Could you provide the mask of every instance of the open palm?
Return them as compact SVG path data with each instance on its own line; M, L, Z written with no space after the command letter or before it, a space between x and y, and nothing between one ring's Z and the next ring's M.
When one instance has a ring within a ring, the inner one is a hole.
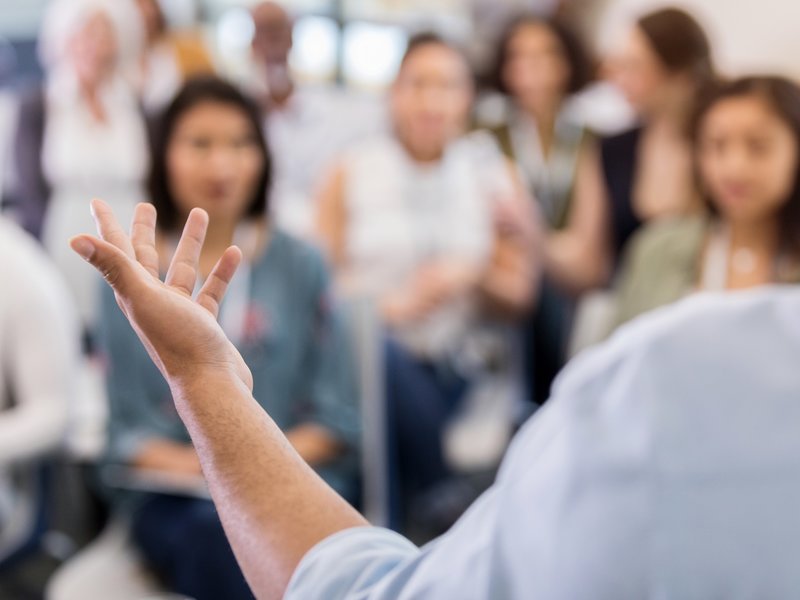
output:
M171 386L191 384L193 379L217 371L235 374L252 391L252 376L240 354L227 338L216 320L224 294L242 258L241 251L235 247L227 248L196 296L192 296L197 279L197 267L208 224L208 215L199 208L191 211L164 281L159 278L159 260L155 244L156 212L151 204L137 204L130 236L122 229L108 205L99 200L93 200L91 206L100 238L81 234L70 241L71 247L98 270L113 289L118 303L153 360Z

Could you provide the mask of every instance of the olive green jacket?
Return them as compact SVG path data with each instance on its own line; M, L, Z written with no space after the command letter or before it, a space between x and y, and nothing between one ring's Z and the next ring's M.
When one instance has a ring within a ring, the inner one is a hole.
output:
M700 274L703 247L711 221L706 217L697 216L665 220L644 227L632 238L625 253L617 289L617 306L616 325L620 325L646 312L681 299L694 289Z
M617 313L616 326L626 322L643 313L679 300L695 290L700 279L705 244L713 221L709 216L694 216L666 220L651 224L641 229L631 240L625 255L617 290ZM800 271L794 268L782 276L781 283L800 284Z

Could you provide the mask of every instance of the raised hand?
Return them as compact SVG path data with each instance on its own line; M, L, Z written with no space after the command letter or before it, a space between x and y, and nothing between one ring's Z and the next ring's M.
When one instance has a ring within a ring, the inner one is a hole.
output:
M197 208L189 216L164 282L158 278L158 258L155 243L155 209L149 205L137 206L130 237L120 227L106 204L93 200L92 208L102 240L84 234L70 240L72 248L101 272L116 294L117 301L151 356L171 386L178 413L186 425L232 547L256 598L282 598L295 568L310 549L329 536L347 528L367 526L367 522L311 469L252 395L252 377L240 355L226 337L215 318L226 289L243 255L236 247L226 249L194 300L192 295L197 275L197 264L209 217Z
M242 258L241 250L232 246L224 252L195 298L191 297L197 280L197 266L208 223L208 215L201 209L191 210L164 282L159 279L159 261L155 243L156 211L151 204L137 204L130 237L120 226L108 205L99 200L92 200L91 209L101 239L87 235L77 236L70 241L71 248L96 268L113 289L118 303L154 362L172 387L192 385L201 377L234 374L252 391L252 376L240 354L227 338L216 320L222 298Z

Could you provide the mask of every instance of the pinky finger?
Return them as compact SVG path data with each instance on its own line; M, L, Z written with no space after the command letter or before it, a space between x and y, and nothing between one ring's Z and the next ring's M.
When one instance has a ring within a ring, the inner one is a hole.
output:
M231 246L225 251L216 264L197 296L196 302L217 318L220 306L229 284L242 260L242 252L237 246Z

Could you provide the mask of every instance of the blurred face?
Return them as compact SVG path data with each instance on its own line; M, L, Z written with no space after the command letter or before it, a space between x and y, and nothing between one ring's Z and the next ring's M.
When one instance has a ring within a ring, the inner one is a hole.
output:
M654 109L669 86L674 77L663 64L655 52L645 34L637 27L632 30L624 42L617 55L609 61L609 68L611 80L617 85L633 108L641 114L646 114Z
M257 60L269 64L283 64L287 62L289 53L292 47L292 22L284 9L276 4L268 2L258 6L253 10L252 15L255 30L252 45L253 56Z
M137 0L137 5L141 14L148 40L152 40L158 37L164 26L162 14L157 2L157 0Z
M472 86L467 65L464 60L456 51L438 44L430 44L418 48L409 56L400 71L391 91L391 107L395 130L401 141L414 156L421 160L433 160L439 157L448 143L464 131L467 123L472 101Z
M208 212L213 221L239 221L244 217L259 181L259 176L263 165L256 135L247 117L237 107L227 104L209 101L196 105L181 116L176 124L167 152L167 169L170 189L179 211L185 218L193 207L202 208Z
M553 102L558 100L566 94L571 74L569 65L558 37L545 24L529 23L518 27L508 42L506 62L503 67L502 78L511 95L523 103Z
M712 107L701 123L697 153L701 179L713 202L724 217L733 222L753 222L775 217L782 206L787 202L795 183L799 158L797 143L790 128L781 120L764 100L755 96L743 96L722 100Z
M105 13L98 11L89 16L82 25L73 35L68 45L68 49L72 62L80 80L89 84L95 84L111 73L114 69L117 57L117 43L113 25Z

